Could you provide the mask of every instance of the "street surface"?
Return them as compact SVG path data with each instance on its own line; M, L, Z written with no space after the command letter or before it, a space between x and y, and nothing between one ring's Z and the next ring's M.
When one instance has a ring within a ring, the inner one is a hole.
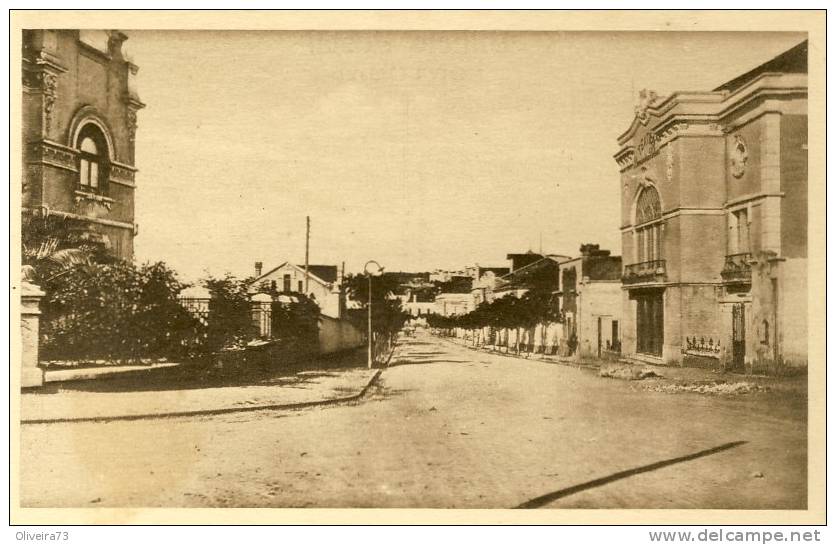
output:
M769 392L726 397L686 393L674 394L640 390L628 381L601 378L589 370L477 352L419 332L418 337L405 339L379 383L363 400L351 404L282 412L254 412L219 416L96 423L35 424L22 426L21 493L23 507L307 507L509 508L524 505L547 508L667 508L800 509L806 507L806 399ZM674 461L706 450L705 455Z

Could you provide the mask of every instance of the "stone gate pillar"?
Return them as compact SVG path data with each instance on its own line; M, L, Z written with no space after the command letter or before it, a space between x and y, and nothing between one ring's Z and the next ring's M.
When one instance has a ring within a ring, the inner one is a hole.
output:
M45 294L37 285L23 281L21 287L21 339L22 343L21 360L21 387L38 387L44 384L44 372L38 365L39 361L39 335L40 303Z

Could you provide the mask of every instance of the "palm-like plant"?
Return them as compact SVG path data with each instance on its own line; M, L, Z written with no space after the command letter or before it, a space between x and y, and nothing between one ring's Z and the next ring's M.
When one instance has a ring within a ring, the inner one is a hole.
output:
M45 284L65 274L75 266L91 265L97 253L95 248L85 244L74 244L66 218L58 216L45 216L39 217L25 214L22 225L22 280L41 284Z

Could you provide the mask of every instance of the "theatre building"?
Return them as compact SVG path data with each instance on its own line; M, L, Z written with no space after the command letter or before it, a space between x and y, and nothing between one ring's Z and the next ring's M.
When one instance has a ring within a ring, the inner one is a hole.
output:
M624 268L622 276L622 353L632 358L658 364L698 365L739 372L786 372L807 366L807 42L803 43L709 92L677 92L665 98L643 90L633 123L618 140L620 149L615 157L620 170L622 253Z
M24 172L22 202L24 214L29 217L60 218L76 241L102 246L115 256L130 260L133 256L133 239L136 233L134 220L135 162L134 152L138 110L144 107L136 93L135 78L139 69L123 54L122 45L128 36L116 30L23 30L23 92L22 131Z

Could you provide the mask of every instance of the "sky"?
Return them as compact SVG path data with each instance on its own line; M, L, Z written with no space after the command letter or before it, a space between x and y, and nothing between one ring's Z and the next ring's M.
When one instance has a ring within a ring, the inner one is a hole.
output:
M265 271L286 261L305 262L305 216L311 216L310 263L345 265L347 272L359 272L371 258L390 270L460 269L467 265L506 266L505 254L531 250L575 256L581 243L597 243L619 255L619 172L612 156L617 150L616 138L630 126L639 89L649 88L664 96L678 90L710 90L804 40L799 33L641 32L501 32L147 31L129 31L125 48L139 67L138 90L147 107L139 113L136 152L137 177L135 254L138 261L166 261L187 281L228 272L241 276L252 274L254 261L264 261Z

